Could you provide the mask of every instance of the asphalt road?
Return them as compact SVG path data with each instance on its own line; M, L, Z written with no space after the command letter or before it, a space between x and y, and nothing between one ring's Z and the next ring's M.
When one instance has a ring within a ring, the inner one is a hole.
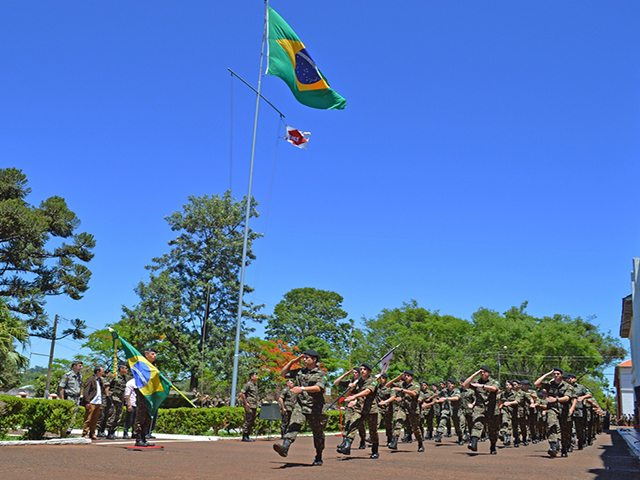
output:
M497 455L489 455L489 442L479 443L478 453L470 452L467 447L454 444L451 438L445 438L441 444L425 441L425 453L417 453L417 443L399 445L399 450L394 452L382 447L379 460L368 459L370 449L362 450L354 449L349 457L337 454L335 449L341 437L327 436L323 467L310 466L315 456L311 437L300 437L292 446L288 458L282 458L273 451L272 446L279 439L260 439L251 444L233 440L209 442L160 441L165 450L147 451L129 451L124 447L133 443L122 441L99 441L89 445L10 446L0 447L0 480L56 480L85 479L90 480L189 479L298 479L312 477L324 479L361 478L421 478L486 480L521 478L525 479L584 480L627 480L640 479L640 461L631 454L625 442L615 430L599 435L593 446L571 453L568 458L551 458L546 454L547 442L525 447L499 447Z

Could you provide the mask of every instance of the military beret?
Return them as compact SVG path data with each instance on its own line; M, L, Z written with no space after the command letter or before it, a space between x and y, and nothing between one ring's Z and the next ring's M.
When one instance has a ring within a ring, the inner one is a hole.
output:
M491 369L487 366L485 365L481 365L479 368L479 370L483 370L488 372L491 373Z
M562 375L564 372L561 368L557 367L555 367L551 370L553 371L557 371L561 373Z
M512 386L513 382L510 380L506 380L505 383L506 384L511 384Z
M513 380L512 381L513 385L514 384L516 383L520 385L521 384L520 380L515 379Z
M422 384L427 384L428 386L428 382L423 380L421 383Z
M303 351L303 355L306 355L310 357L315 357L318 361L320 360L320 356L318 352L314 350L310 349Z
M362 363L361 366L366 368L367 370L372 371L372 367L369 365L371 364L369 364L365 362L366 363Z
M530 385L530 381L525 379L526 380L522 380L522 385Z
M434 382L435 383L430 384L433 386L436 386L437 388L438 384Z
M404 374L412 376L414 376L414 374L412 370L406 370L405 369Z
M155 349L151 347L147 347L149 348L145 348L145 353L151 352L154 353L158 354L157 353L156 349Z
M448 381L448 383L454 384L455 386L456 382L453 378L449 378Z
M356 366L355 365L352 369L353 372L358 372L359 374L360 370L360 367Z
M123 363L119 363L121 364L118 364L118 369L123 368L128 368L128 364Z
M386 373L382 373L380 376L381 378L388 379L388 375Z
M566 376L569 378L577 378L575 374L571 373L567 373Z

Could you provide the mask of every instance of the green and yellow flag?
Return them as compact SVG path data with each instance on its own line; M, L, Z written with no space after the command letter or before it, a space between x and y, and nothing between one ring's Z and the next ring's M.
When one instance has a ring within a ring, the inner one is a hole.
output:
M266 73L280 78L285 81L298 101L307 106L320 109L344 109L347 103L345 99L330 88L326 79L312 59L304 45L295 33L283 19L269 6L267 16L268 30L268 63Z
M159 407L168 396L170 392L171 382L159 372L157 368L142 355L130 344L118 335L117 331L112 331L112 335L115 349L118 341L119 340L126 356L137 387L144 396L146 402L148 413L154 417Z

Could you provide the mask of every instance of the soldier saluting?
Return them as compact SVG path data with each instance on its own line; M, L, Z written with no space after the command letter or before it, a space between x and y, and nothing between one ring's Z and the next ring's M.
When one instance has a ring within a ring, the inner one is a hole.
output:
M296 385L290 390L297 395L295 404L291 416L289 426L285 434L283 444L274 444L273 448L281 457L287 457L290 446L295 440L305 422L308 422L312 430L316 454L313 465L318 466L323 465L322 454L325 444L324 430L326 423L326 416L323 411L324 403L324 392L326 388L326 381L325 372L320 369L318 365L320 354L313 350L305 350L303 354L289 361L282 369L281 375L286 378L291 378ZM292 369L293 365L302 360L304 368Z

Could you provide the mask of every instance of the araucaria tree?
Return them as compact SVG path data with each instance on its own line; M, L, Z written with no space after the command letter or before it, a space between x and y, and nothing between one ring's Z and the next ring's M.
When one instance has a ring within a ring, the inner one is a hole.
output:
M173 364L167 363L163 366L175 375L189 376L191 389L197 387L201 371L203 346L205 354L205 364L220 378L230 377L239 294L239 274L241 269L246 199L238 203L228 190L223 196L190 196L182 211L177 211L166 218L172 230L179 235L169 242L170 251L161 257L152 259L153 264L146 266L151 272L148 283L141 282L135 290L141 300L133 309L125 308L122 322L133 336L131 340L135 344L156 339L165 350L159 361L162 368L162 359L172 358ZM262 307L243 301L243 318L259 319L258 310ZM255 258L251 251L252 242L262 235L249 231L246 265ZM210 292L209 317L205 327L206 293ZM252 200L250 215L257 218L256 202ZM248 293L254 290L245 284L244 291ZM140 349L149 345L139 344Z
M85 232L77 233L81 220L68 208L64 198L54 196L42 201L38 207L30 205L25 199L31 191L27 184L27 179L20 169L12 168L0 169L0 297L6 297L8 310L26 323L32 336L50 337L49 320L44 308L48 296L66 295L75 300L80 299L88 288L91 273L85 264L93 258L92 250L95 246L94 236ZM83 322L75 324L79 333L74 338L82 338Z

